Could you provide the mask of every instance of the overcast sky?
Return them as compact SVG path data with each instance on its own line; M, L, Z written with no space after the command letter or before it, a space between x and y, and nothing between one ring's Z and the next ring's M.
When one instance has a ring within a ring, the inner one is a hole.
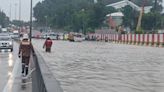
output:
M11 17L12 20L16 18L17 19L19 19L19 0L0 0L0 9L4 11L5 12L7 16ZM21 0L21 19L27 21L31 20L30 19L29 17L30 15L30 1L32 0ZM33 0L33 6L37 5L35 4L38 3L39 1L43 1L41 0ZM10 9L11 6L11 11Z
M7 16L11 17L11 20L12 18L12 20L16 18L17 19L19 19L19 0L0 0L0 9L4 11L7 15ZM21 19L27 21L29 21L30 11L30 1L32 0L21 0ZM38 3L39 1L43 1L41 0L33 0L33 6L37 5L35 4ZM164 0L163 1L163 7L164 5ZM10 11L10 5L11 7L11 12ZM17 6L17 8L14 7ZM11 14L11 16L10 16L10 12Z

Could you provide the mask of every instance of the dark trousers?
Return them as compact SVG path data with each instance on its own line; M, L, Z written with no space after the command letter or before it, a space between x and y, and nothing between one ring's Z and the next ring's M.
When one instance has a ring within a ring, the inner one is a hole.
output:
M26 76L28 73L28 69L30 57L24 56L22 56L22 74L24 74L24 71Z
M51 52L51 48L46 48L46 50L45 48L46 52Z

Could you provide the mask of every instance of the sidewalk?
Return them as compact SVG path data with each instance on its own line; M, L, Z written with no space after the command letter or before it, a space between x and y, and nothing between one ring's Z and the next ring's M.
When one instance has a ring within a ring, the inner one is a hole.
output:
M32 92L32 84L30 83L26 85L25 84L25 88L22 88L22 85L21 80L22 82L21 77L21 65L20 61L17 61L15 64L14 68L12 72L12 74L7 83L3 91L4 92ZM30 81L29 79L28 81Z
M32 92L32 84L30 83L26 85L25 84L25 88L22 88L21 75L20 73L19 76L15 78L15 80L13 84L14 84L11 92Z
M31 84L27 84L25 87L26 88L22 88L21 82L21 78L16 78L14 82L14 84L11 92L32 92L32 85Z

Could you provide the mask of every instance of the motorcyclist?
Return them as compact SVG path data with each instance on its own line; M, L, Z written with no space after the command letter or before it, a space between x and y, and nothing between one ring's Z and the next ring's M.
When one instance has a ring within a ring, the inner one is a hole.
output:
M30 58L31 53L33 52L34 54L34 50L32 45L30 41L29 42L28 34L24 34L23 37L22 41L20 43L18 56L20 57L18 58L22 57L22 75L24 76L28 75L28 70Z
M47 52L51 52L51 48L53 43L51 39L49 38L51 37L47 37L47 38L43 46L43 48L47 48L44 50Z

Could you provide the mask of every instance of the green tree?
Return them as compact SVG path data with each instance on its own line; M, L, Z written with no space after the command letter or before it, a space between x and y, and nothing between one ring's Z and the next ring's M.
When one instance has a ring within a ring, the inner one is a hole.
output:
M122 11L124 15L123 20L123 24L125 27L129 27L134 30L137 24L137 19L139 15L139 12L134 10L131 6L128 5L126 6L123 8L122 7Z
M36 19L36 23L40 25L41 26L47 26L45 25L55 28L62 28L68 30L77 31L78 33L81 29L85 34L88 28L91 29L101 28L104 24L105 16L110 13L112 13L116 11L113 7L106 7L107 4L114 3L118 1L123 1L121 0L98 0L98 3L94 4L93 1L95 0L45 0L43 1L38 3L34 8L34 16ZM123 25L132 29L134 29L137 23L137 19L139 15L138 12L133 9L129 6L127 6L120 10L124 13L125 17L124 15ZM144 5L143 0L130 0L140 6ZM145 5L154 5L154 0L145 0ZM158 0L158 5L160 5L161 0ZM161 9L161 8L158 8L160 13Z
M142 28L146 30L153 30L157 28L160 29L158 28L162 28L163 19L161 18L163 18L161 14L157 13L157 14L150 12L151 13L144 14L142 22ZM156 21L153 20L156 18Z
M3 27L7 27L9 24L9 19L3 11L0 11L0 25Z

